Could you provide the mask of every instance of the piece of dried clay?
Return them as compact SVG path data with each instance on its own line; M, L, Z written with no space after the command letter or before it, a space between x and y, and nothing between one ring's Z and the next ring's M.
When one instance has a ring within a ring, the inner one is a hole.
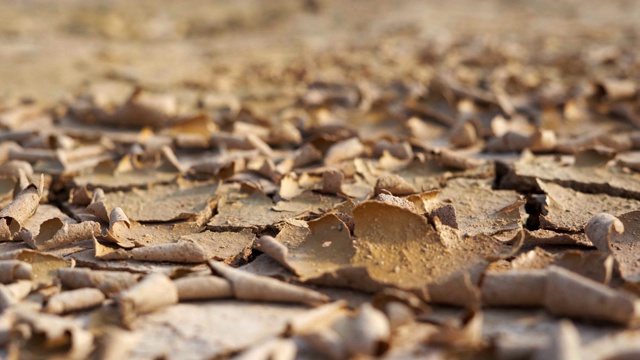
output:
M481 287L482 299L483 303L492 306L516 306L520 307L529 306L543 306L547 274L545 270L511 270L509 271L489 271L484 274Z
M19 237L33 249L42 250L51 249L84 240L91 239L100 234L100 224L92 221L86 221L76 224L72 224L65 222L61 219L56 217L43 222L40 226L39 232L35 235L29 231L20 231Z
M328 149L323 162L327 165L334 165L338 164L343 161L349 160L357 157L361 155L365 150L365 148L361 141L356 137L336 143Z
M345 315L349 311L347 307L347 301L342 300L319 306L300 315L294 318L288 323L286 333L288 336L308 334L330 327L336 320L336 319Z
M585 228L585 232L589 238L597 248L607 254L611 254L614 258L616 262L616 266L622 278L630 282L636 283L640 282L640 265L637 260L639 256L640 251L637 247L637 235L640 228L640 211L633 211L616 217L609 214L603 213L595 215L587 224Z
M269 301L295 303L318 304L327 302L330 299L325 295L315 291L301 287L285 283L281 281L266 277L255 275L235 269L219 262L209 261L208 263L212 270L230 282L235 297L242 300Z
M20 280L31 280L33 275L32 274L32 265L26 262L21 261L17 260L0 260L0 283L6 284Z
M120 313L122 323L126 326L130 326L139 315L152 312L167 306L178 303L178 292L176 287L169 277L163 274L157 273L153 273L148 275L135 285L119 294L116 299Z
M611 237L617 234L621 234L625 231L624 224L616 217L610 214L604 213L600 213L593 216L586 225L584 231L591 242L600 250L608 253L612 252Z
M342 194L342 184L344 180L344 173L338 170L334 169L329 169L324 171L322 175L322 192L330 194Z
M364 303L358 310L358 311L349 323L349 336L346 340L346 347L352 356L376 356L381 354L388 348L391 331L389 322L385 314L368 303Z
M479 136L478 132L477 127L473 121L467 121L460 123L456 124L452 130L449 136L449 141L452 146L458 148L463 148L468 147L477 143Z
M132 248L136 245L130 238L132 224L123 210L119 207L114 207L109 214L109 227L105 236L101 237L105 240L115 243L120 246L126 248Z
M92 198L89 205L87 205L86 210L90 213L94 215L104 222L109 223L109 215L111 211L111 208L107 206L104 191L100 188L96 188L93 192Z
M637 89L636 83L629 79L611 79L603 79L597 83L598 92L609 100L613 101L622 100L633 97L636 93Z
M213 276L190 276L174 280L178 293L179 301L213 299L230 298L234 295L231 285L227 280Z
M8 308L17 304L24 299L29 295L32 289L33 285L31 281L27 280L21 280L8 284L0 284L0 311L3 311Z
M530 137L531 143L529 148L532 152L537 153L544 153L548 152L553 151L557 143L557 139L555 133L551 130L538 130Z
M437 161L445 167L458 170L468 170L476 168L483 164L482 160L475 159L471 157L461 155L453 152L446 149L441 149L436 156Z
M108 296L112 296L131 287L137 283L140 275L127 272L117 271L110 271L92 270L84 268L62 268L58 270L58 275L64 288L76 289L89 287L98 289Z
M637 322L640 306L638 300L629 294L615 290L565 269L551 265L548 269L548 275L544 298L545 306L549 312L557 315L574 317L612 322L623 325L629 325Z
M0 211L0 239L7 241L8 240L13 240L17 235L28 218L30 218L37 210L42 194L42 183L40 187L32 184L21 190L12 202Z
M105 300L105 296L100 290L92 288L84 288L80 289L67 291L55 295L48 300L44 310L49 313L54 314L63 314L76 311L80 311L92 308L100 305Z
M49 357L55 357L55 355L68 359L87 359L93 349L94 335L89 331L85 329L73 319L24 309L18 309L15 313L16 319L12 329L16 335L24 337L24 352L35 355L41 358L43 354L48 354Z
M374 189L374 193L377 195L383 192L383 191L387 191L391 194L397 196L401 196L413 194L419 192L414 185L406 181L405 179L398 175L392 174L387 174L379 177L375 185Z

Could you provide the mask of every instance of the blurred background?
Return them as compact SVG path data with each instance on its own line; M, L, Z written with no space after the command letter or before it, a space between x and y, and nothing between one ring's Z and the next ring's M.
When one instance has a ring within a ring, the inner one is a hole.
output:
M105 81L172 91L261 92L245 81L238 81L239 68L270 71L278 78L278 65L300 64L307 77L345 77L344 71L326 71L315 61L316 70L309 70L309 59L317 59L327 53L374 46L402 46L411 57L422 47L461 41L498 41L516 46L537 46L544 52L583 48L585 44L603 46L613 43L637 44L640 1L624 0L597 1L593 0L486 0L425 1L417 0L282 0L278 1L236 0L127 1L63 0L5 0L0 2L0 97L30 97L49 104L94 83ZM359 60L364 63L377 61L375 51Z

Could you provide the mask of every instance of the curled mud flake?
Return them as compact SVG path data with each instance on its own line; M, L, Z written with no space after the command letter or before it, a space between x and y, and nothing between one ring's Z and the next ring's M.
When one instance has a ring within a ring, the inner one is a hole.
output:
M97 217L101 220L107 223L109 222L109 215L112 210L107 204L104 192L100 187L94 190L92 198L89 205L88 204L86 210Z
M315 147L311 144L305 144L297 150L294 154L292 167L297 168L309 165L318 162L322 160L322 152Z
M21 231L20 236L31 248L41 250L51 249L84 240L91 239L100 234L100 224L96 222L88 221L75 224L70 224L61 220L60 218L52 218L42 223L38 233L34 234L28 231Z
M231 283L234 295L238 299L242 300L269 301L291 303L318 304L327 302L330 299L325 295L315 291L301 287L285 283L281 281L266 277L255 275L238 270L218 262L209 261L209 265L213 271L221 276Z
M464 122L456 124L452 130L449 136L449 142L453 147L458 148L465 148L473 145L477 143L479 139L478 128L473 121L464 121Z
M269 138L267 142L272 145L300 145L303 140L302 135L299 129L294 125L292 121L278 121L270 131Z
M130 258L130 253L128 252L117 244L110 242L106 245L95 239L94 240L93 258L100 260L126 260Z
M62 358L71 359L85 359L89 357L93 349L94 336L90 331L86 330L75 320L51 314L47 314L24 309L21 309L15 312L16 319L11 330L16 334L20 334L24 336L24 345L20 355L31 355L37 358L58 356Z
M263 157L258 157L250 160L246 166L248 170L252 171L268 179L274 183L280 182L283 176L282 175L272 159L267 158Z
M512 270L510 271L490 271L485 273L482 281L481 290L483 303L492 306L506 306L527 307L531 306L536 307L544 305L544 297L547 274L545 270Z
M591 219L585 228L585 232L589 238L597 248L607 254L611 254L615 260L615 266L624 280L635 283L640 282L640 265L637 260L640 256L640 251L637 247L637 235L640 230L640 211L632 211L615 217L609 214L597 214Z
M289 336L296 336L313 333L331 326L337 319L346 315L349 311L345 299L327 304L319 306L290 320L287 326L286 334Z
M553 151L557 143L557 139L555 133L551 130L537 130L531 137L531 143L529 149L534 153L544 153Z
M233 298L233 291L231 285L227 280L213 276L189 276L174 280L178 293L179 301L215 299L228 298Z
M37 286L48 286L52 284L56 281L56 272L58 269L72 266L72 260L68 260L60 256L49 253L40 252L29 249L20 249L16 250L0 253L0 260L18 260L27 263L31 266L31 278Z
M509 131L500 137L495 137L491 139L486 143L485 147L486 151L491 152L499 153L504 152L516 152L521 151L531 146L532 140L529 135L513 131Z
M86 186L79 186L81 187L76 187L72 189L69 195L69 203L73 205L84 206L88 206L92 202L93 196L93 192L89 190Z
M254 134L250 134L246 135L247 142L251 145L252 148L257 150L258 151L263 155L270 158L274 157L274 153L270 146L264 141Z
M188 170L179 160L171 147L167 145L163 145L160 150L160 154L161 158L159 166L156 167L157 170L169 172L169 173L176 172L179 174L185 174Z
M118 207L114 207L109 214L109 227L105 236L101 236L100 238L114 243L125 248L131 248L135 247L135 243L133 242L131 229L132 223L122 209Z
M466 156L461 155L446 149L441 149L436 156L436 158L443 167L459 170L468 170L476 168L483 164L483 161Z
M354 137L337 143L331 146L327 151L325 155L324 162L327 165L336 165L344 161L353 159L359 156L364 153L365 147L362 143L358 138Z
M281 198L286 200L290 200L298 196L305 190L301 188L296 175L293 172L284 176L281 180L279 189L278 194Z
M49 313L54 314L63 314L76 311L80 311L99 306L105 300L105 296L100 290L92 288L84 288L75 290L67 291L57 294L50 298L48 300L44 310Z
M287 263L287 259L289 251L287 247L283 244L271 236L265 235L258 238L256 242L255 247L290 270L295 272L295 270Z
M383 312L375 308L368 303L364 303L358 310L356 314L349 323L349 332L350 336L346 339L346 347L352 356L362 355L369 356L377 356L381 354L388 348L391 334L390 324L387 318Z
M108 296L113 296L131 287L137 283L140 275L127 272L115 271L110 271L92 270L84 268L62 268L58 270L58 276L63 287L71 289L90 288L94 288L98 289Z
M130 326L136 319L139 315L149 313L174 304L178 303L178 293L176 285L165 275L158 273L148 275L135 285L119 294L116 299L120 313L122 323L126 326Z
M35 214L42 196L42 183L40 188L33 184L31 184L21 191L17 195L12 202L0 211L0 235L3 235L2 240L12 240L19 232L25 223L31 216Z
M400 159L395 157L389 152L385 150L376 163L376 167L381 170L386 171L392 172L400 170L405 168L412 160L412 158L406 159Z
M614 101L622 100L634 97L638 89L636 84L633 80L627 79L604 79L596 83L598 95L606 97L607 100Z
M398 175L392 174L388 174L378 178L378 179L375 185L374 192L376 195L386 191L393 195L398 196L409 195L418 192L415 186L404 179Z
M567 270L556 266L549 266L547 281L544 297L545 306L548 311L556 315L565 316L610 322L623 325L631 325L637 323L639 306L637 298L631 295L611 288Z
M625 231L624 224L619 219L612 215L607 213L600 213L593 216L586 225L584 229L585 232L590 241L600 250L608 253L613 251L611 242L611 238L617 234L621 234Z
M28 263L22 261L16 260L0 260L0 283L5 284L11 283L20 280L31 280L33 276L32 271L32 265Z
M343 172L335 169L329 169L324 171L322 175L322 192L330 194L342 194L342 185L345 177Z
M373 154L377 157L382 156L386 151L395 158L402 160L407 160L413 158L413 150L411 149L411 145L407 142L395 143L391 143L386 140L379 140L375 145L373 149Z
M25 161L17 160L10 160L0 165L0 176L7 176L17 178L21 178L21 171L27 179L32 179L34 171L31 164Z
M567 320L561 320L554 328L548 337L547 345L544 347L536 351L532 359L537 360L553 359L574 360L582 359L586 356L582 352L580 335L578 331L571 321Z

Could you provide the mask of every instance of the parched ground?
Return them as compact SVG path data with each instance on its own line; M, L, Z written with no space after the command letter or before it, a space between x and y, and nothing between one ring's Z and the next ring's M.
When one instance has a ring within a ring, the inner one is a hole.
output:
M332 1L76 1L0 1L0 343L3 358L209 359L218 358L272 359L417 358L600 359L640 357L640 246L640 24L640 3L633 1Z

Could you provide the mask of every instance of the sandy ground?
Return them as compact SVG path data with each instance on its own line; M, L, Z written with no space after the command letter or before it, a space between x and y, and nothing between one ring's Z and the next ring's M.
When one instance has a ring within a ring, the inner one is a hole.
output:
M588 40L605 42L636 36L640 14L640 3L635 1L497 1L367 1L285 1L264 2L253 0L229 1L91 1L69 0L62 1L12 0L0 4L0 96L29 96L44 102L55 101L93 81L113 80L139 83L148 87L177 90L221 90L233 92L240 89L221 80L225 65L258 63L275 59L291 60L337 48L374 42L381 36L400 34L403 41L414 44L435 39L456 38L462 34L525 42L535 35L548 34L560 49L584 43L584 34L597 34Z

